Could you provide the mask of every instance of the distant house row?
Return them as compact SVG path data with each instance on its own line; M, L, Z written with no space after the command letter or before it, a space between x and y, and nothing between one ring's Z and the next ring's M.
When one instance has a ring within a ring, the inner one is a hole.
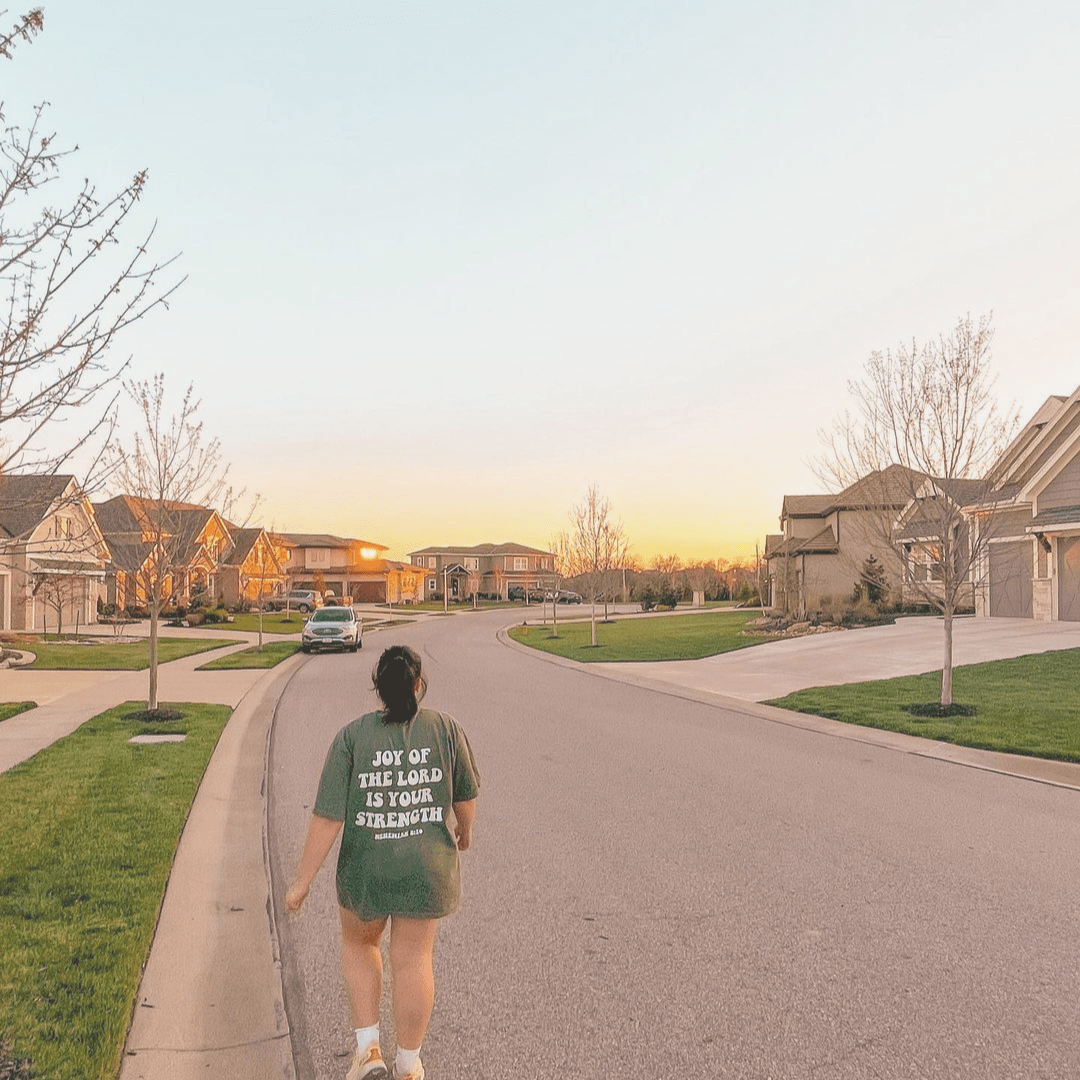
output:
M294 588L317 588L357 602L417 603L447 591L452 600L477 592L505 597L513 585L537 586L552 567L552 554L517 544L425 548L410 554L408 563L385 559L386 545L323 533L282 533L234 525L212 508L173 502L169 506L169 565L161 570L168 594L182 605L201 593L213 603L255 602ZM124 494L93 504L81 491L75 476L40 476L11 474L0 477L0 630L36 630L74 627L96 621L99 601L121 608L139 608L146 602L145 581L163 559L148 502Z
M1016 436L984 479L946 481L923 477L916 499L911 474L897 466L861 479L837 495L784 496L781 516L782 533L767 537L765 557L768 562L771 606L802 615L818 610L828 599L850 594L867 559L873 555L892 583L899 585L905 600L913 597L915 583L932 583L940 572L941 544L927 522L942 516L925 514L927 500L944 500L956 508L958 528L978 529L988 540L966 583L968 604L980 615L1080 622L1080 387L1071 396L1051 396ZM876 525L883 514L893 516L893 544L885 544Z
M550 582L554 566L552 553L515 543L489 544L467 546L428 547L409 553L412 565L430 574L426 587L429 595L440 594L451 600L465 599L473 593L506 599L510 588L534 589L543 587Z

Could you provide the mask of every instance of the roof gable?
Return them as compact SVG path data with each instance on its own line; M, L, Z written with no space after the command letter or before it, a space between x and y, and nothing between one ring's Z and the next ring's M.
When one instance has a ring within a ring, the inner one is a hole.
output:
M74 476L63 474L42 475L22 474L0 474L0 529L8 538L19 538L27 536L38 526L58 501L71 495L77 487Z

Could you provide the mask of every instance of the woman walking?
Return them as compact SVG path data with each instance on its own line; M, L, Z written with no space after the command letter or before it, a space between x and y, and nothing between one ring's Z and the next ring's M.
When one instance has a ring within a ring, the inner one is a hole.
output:
M345 1080L424 1080L420 1051L433 1008L434 990L432 957L439 919L457 909L460 898L458 852L469 848L480 777L465 733L453 717L418 706L426 688L418 653L403 645L385 649L374 673L374 686L384 708L356 719L339 732L326 759L297 874L284 899L288 912L299 913L315 876L338 835L343 832L336 877L341 926L344 976L356 1030L357 1047ZM398 1045L392 1074L387 1073L380 1049L379 1018L383 974L380 941L388 922L393 1011Z

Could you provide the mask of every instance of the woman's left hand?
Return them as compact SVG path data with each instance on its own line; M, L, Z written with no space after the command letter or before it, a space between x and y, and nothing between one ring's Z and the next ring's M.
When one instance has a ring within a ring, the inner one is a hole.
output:
M300 911L309 891L309 886L295 881L288 889L285 896L285 905L288 912L295 914Z

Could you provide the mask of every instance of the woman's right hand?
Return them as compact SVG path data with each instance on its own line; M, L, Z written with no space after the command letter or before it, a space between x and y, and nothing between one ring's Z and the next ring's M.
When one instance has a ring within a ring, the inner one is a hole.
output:
M288 889L285 895L285 905L288 912L295 914L300 911L309 891L309 886L296 881Z

